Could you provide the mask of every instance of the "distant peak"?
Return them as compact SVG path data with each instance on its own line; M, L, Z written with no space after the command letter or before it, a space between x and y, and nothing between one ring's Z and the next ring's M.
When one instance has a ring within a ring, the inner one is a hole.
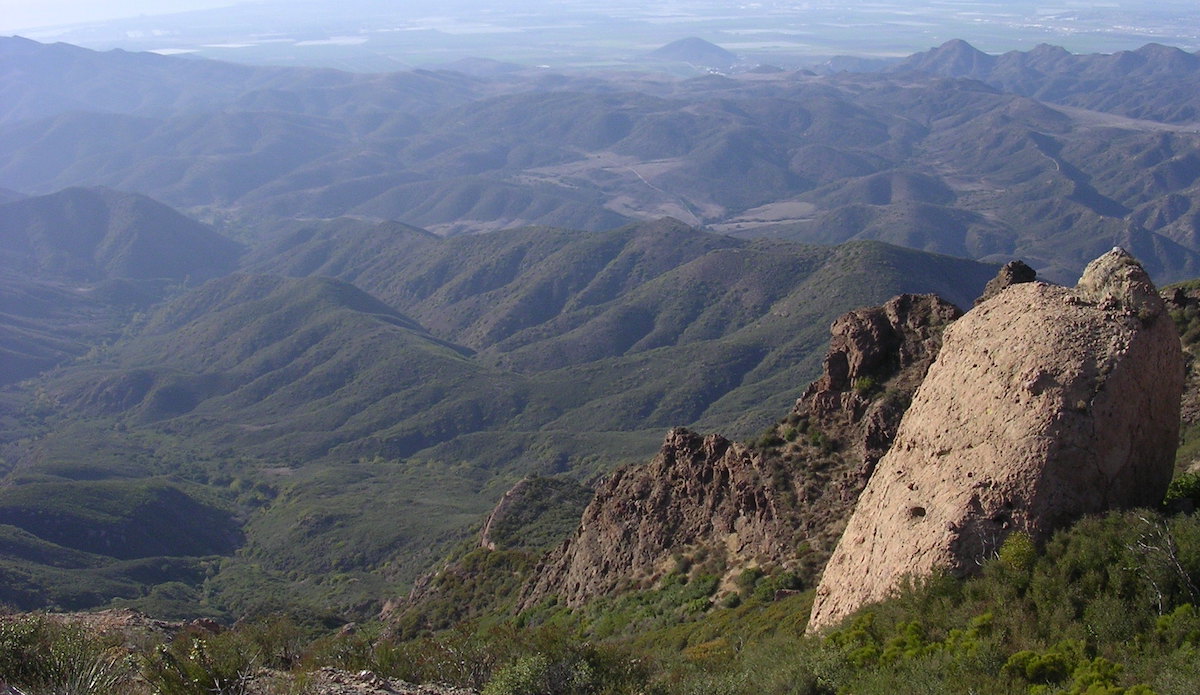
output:
M688 37L670 43L648 54L652 58L686 62L713 67L728 67L737 62L737 56L723 48L704 39L697 37Z
M1178 48L1164 45L1156 42L1152 42L1144 45L1133 52L1146 55L1173 54L1186 53Z
M968 56L972 58L981 57L992 57L981 51L966 41L961 39L952 39L932 49L924 54L928 56Z
M1061 46L1045 43L1040 43L1027 53L1031 55L1070 55L1070 52Z
M935 49L933 50L954 50L959 51L963 50L981 53L983 53L965 40L956 38L947 41Z
M1149 43L1131 52L1137 55L1152 61L1162 61L1180 67L1193 67L1200 63L1196 55L1187 52L1179 48L1156 43Z
M897 69L901 71L914 70L949 77L977 76L990 70L996 58L979 50L964 40L960 39L953 39L925 52L914 54L900 64Z
M671 42L657 50L662 50L678 48L704 48L708 49L715 48L724 50L715 44L699 37L688 37Z

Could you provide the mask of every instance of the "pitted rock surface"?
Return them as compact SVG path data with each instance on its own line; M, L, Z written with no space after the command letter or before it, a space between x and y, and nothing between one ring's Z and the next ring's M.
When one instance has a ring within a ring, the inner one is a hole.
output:
M1156 291L1141 267L1125 252L1117 248L1090 264L1075 290L1039 282L1011 285L958 320L944 334L942 350L904 416L892 447L878 464L821 579L809 625L810 633L833 625L863 605L886 599L906 576L923 577L941 568L962 574L977 568L1016 529L1042 540L1055 529L1089 512L1158 503L1171 478L1179 424L1179 406L1184 372L1179 339Z

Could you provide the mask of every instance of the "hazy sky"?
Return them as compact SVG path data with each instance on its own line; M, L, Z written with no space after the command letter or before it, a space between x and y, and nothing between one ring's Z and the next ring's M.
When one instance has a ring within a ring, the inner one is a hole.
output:
M0 0L0 34L9 34L26 29L145 15L170 13L235 5L235 0Z

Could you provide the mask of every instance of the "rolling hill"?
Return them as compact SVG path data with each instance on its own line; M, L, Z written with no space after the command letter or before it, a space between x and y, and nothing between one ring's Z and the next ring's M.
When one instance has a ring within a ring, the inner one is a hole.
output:
M240 246L170 208L147 197L104 189L71 189L0 205L0 263L4 268L36 278L88 283L107 279L154 280L203 280L232 271L242 250Z
M690 422L748 436L788 404L816 370L830 319L841 311L904 291L939 291L967 303L994 271L990 266L868 242L832 248L712 235L670 219L602 232L531 228L444 239L410 226L342 220L283 223L271 233L275 241L245 255L242 271L216 278L145 310L107 345L5 394L7 485L16 492L29 485L58 485L70 496L82 496L94 485L169 485L232 520L243 541L180 564L218 563L207 579L166 579L184 584L167 602L154 579L123 573L128 558L88 547L87 572L104 572L135 605L180 613L201 600L234 613L270 609L284 595L305 611L362 612L416 577L516 479L531 473L571 475L582 479L652 453L664 428ZM78 573L58 575L27 548L5 560L45 588L45 601L79 606ZM19 515L7 522L27 547L63 540Z
M634 221L669 216L741 237L772 236L821 243L870 238L995 262L1021 255L1047 277L1071 282L1087 260L1115 244L1136 245L1159 282L1189 277L1196 269L1199 140L1188 86L1198 74L1194 55L1155 45L1122 54L1077 56L1049 47L991 57L959 41L913 57L891 72L829 75L777 72L676 80L660 76L510 72L487 78L428 71L369 76L323 71L248 68L201 61L86 51L13 39L4 44L14 59L4 67L7 102L43 105L42 112L0 120L0 185L29 194L100 185L148 194L255 243L280 218L395 220L448 236L532 225L601 231ZM136 74L103 99L81 88L82 68L66 70L58 80L29 81L39 68L83 64L105 85L127 70ZM91 99L53 108L52 88ZM195 80L193 93L181 78L164 76L174 65Z
M33 376L64 361L88 353L98 345L119 335L133 313L161 299L169 288L203 280L233 270L243 249L238 245L168 207L143 196L104 189L70 189L46 196L23 198L0 205L0 357L0 383L10 383Z

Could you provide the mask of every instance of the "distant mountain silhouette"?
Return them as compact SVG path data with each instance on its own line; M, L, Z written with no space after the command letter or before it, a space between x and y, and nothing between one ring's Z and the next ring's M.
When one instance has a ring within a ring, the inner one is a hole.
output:
M0 125L82 111L159 117L164 115L217 109L248 98L263 103L274 97L276 107L295 110L342 108L351 110L385 103L395 110L421 110L463 101L471 92L471 80L465 76L421 71L383 75L363 75L327 69L262 67L119 50L99 52L61 43L44 44L20 37L0 37Z
M5 268L19 269L32 276L88 282L119 278L142 279L201 280L231 272L241 251L239 245L166 206L144 196L99 188L76 188L45 196L28 198L0 205L0 257Z
M52 115L0 121L0 185L33 193L96 185L141 192L180 209L200 209L251 236L280 217L392 219L447 236L538 224L599 232L636 220L668 216L741 236L781 236L803 241L884 239L998 262L1019 254L1053 280L1072 281L1085 262L1130 233L1152 235L1144 247L1163 257L1142 259L1161 282L1188 277L1200 251L1200 148L1188 122L1200 121L1200 57L1157 44L1109 55L1074 55L1050 45L991 57L958 40L903 61L897 72L817 76L792 73L735 74L680 80L642 75L559 74L522 70L485 79L459 73L424 71L369 76L298 69L266 69L0 40L12 61L0 65L7 104L39 107ZM29 78L54 66L65 69L58 80ZM89 80L112 87L93 94Z
M685 62L695 65L717 68L727 68L735 64L738 59L736 55L717 45L697 37L689 37L672 42L649 53L647 56L655 59Z
M996 57L982 52L960 39L953 39L931 50L911 56L892 69L896 71L915 70L950 77L975 77L990 72L996 62Z
M914 54L890 69L895 72L917 71L945 77L977 79L1003 90L1052 102L1172 123L1200 121L1200 55L1175 48L1152 43L1135 50L1104 54L1075 55L1059 47L1042 44L1027 52L1012 51L998 56L983 53L961 40L956 39L923 53Z

